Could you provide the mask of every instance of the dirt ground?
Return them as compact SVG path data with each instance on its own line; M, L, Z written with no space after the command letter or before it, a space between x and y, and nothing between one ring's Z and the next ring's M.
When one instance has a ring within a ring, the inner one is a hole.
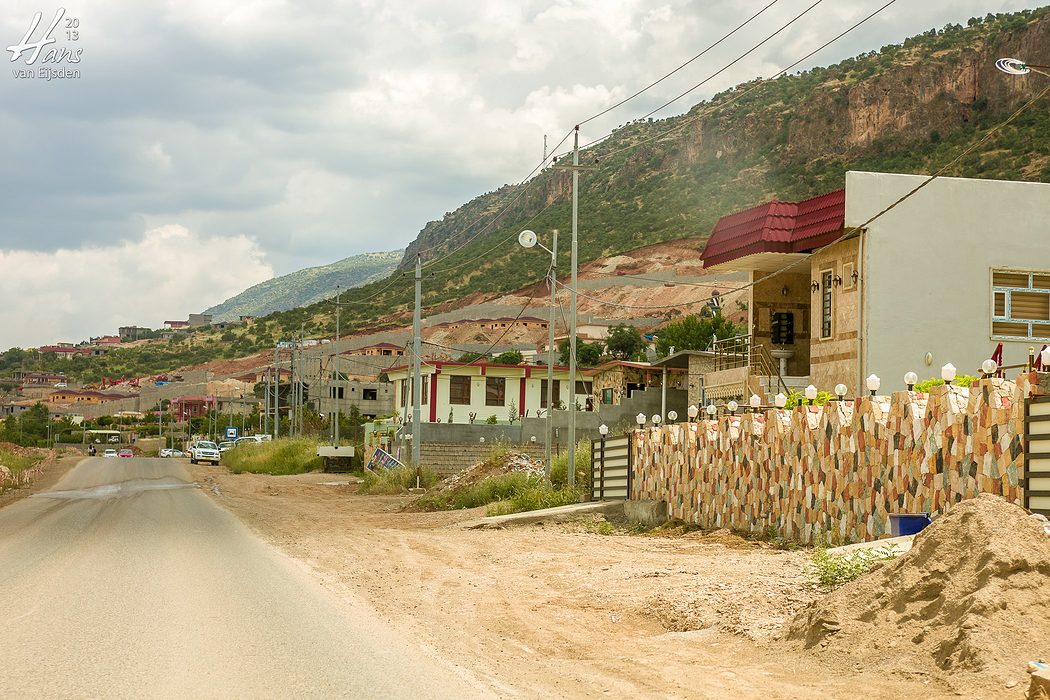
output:
M595 521L490 530L463 530L456 523L484 515L481 510L434 513L400 512L406 498L361 496L341 475L319 474L285 477L228 474L223 468L194 467L196 479L213 498L286 553L304 562L337 595L360 596L394 625L469 670L503 697L698 697L702 698L1021 697L1020 689L956 687L951 676L921 670L873 671L831 648L808 650L780 639L786 621L818 595L802 575L808 553L775 550L726 533L661 536L598 534Z

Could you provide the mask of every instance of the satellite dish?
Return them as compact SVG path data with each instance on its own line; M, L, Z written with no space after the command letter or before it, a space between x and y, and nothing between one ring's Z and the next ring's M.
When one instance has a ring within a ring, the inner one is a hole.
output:
M995 63L996 68L1002 72L1013 75L1024 75L1030 73L1031 69L1022 61L1012 58L1000 58Z
M523 230L518 237L518 241L521 246L525 248L533 248L537 243L537 234L531 230Z

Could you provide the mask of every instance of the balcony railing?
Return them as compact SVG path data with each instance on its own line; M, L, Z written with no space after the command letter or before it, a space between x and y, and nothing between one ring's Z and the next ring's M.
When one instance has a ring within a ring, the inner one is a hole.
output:
M736 336L724 339L715 339L711 346L715 356L715 369L718 370L748 367L750 375L768 377L770 388L788 394L788 389L779 372L779 365L770 354L768 348L760 344L755 344L750 334Z

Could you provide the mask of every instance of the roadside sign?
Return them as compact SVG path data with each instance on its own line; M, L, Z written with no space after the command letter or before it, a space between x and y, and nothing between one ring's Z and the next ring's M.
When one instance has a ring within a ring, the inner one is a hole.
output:
M226 426L226 438L229 440L234 440L238 438L238 430L236 426Z
M392 469L398 466L403 466L401 462L392 455L382 449L377 447L374 451L366 466L369 470L373 471L379 468L388 469Z

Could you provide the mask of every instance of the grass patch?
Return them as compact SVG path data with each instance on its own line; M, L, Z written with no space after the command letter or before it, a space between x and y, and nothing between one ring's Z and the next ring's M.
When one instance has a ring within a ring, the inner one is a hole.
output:
M857 550L840 555L832 555L823 545L816 549L807 568L807 573L813 582L824 590L831 590L852 581L869 572L877 563L894 559L902 553L896 545Z
M487 515L494 516L535 510L573 504L579 502L579 491L565 486L557 487L546 484L543 479L534 479L523 488L515 492L508 498L491 503L487 511Z
M15 475L32 468L37 465L45 459L45 455L41 454L32 454L22 455L7 449L0 448L0 464L6 467Z
M321 469L324 461L316 455L319 441L302 438L286 438L253 444L243 444L222 453L222 462L232 473L262 473L276 475L285 475L298 474Z
M373 495L392 495L406 493L408 489L416 487L416 469L408 466L400 466L392 469L381 469L374 471L365 470L362 476L363 481L358 493ZM420 472L420 487L429 488L438 483L439 479L436 473L431 468L421 467Z
M748 539L769 544L775 549L785 551L791 551L804 548L803 544L795 540L783 537L774 525L770 525L763 531L754 531L741 534Z
M589 485L591 469L591 446L589 441L578 442L575 457L575 484L582 489ZM568 454L567 450L558 453L552 457L551 474L551 483L556 486L563 486L567 484L568 464Z

